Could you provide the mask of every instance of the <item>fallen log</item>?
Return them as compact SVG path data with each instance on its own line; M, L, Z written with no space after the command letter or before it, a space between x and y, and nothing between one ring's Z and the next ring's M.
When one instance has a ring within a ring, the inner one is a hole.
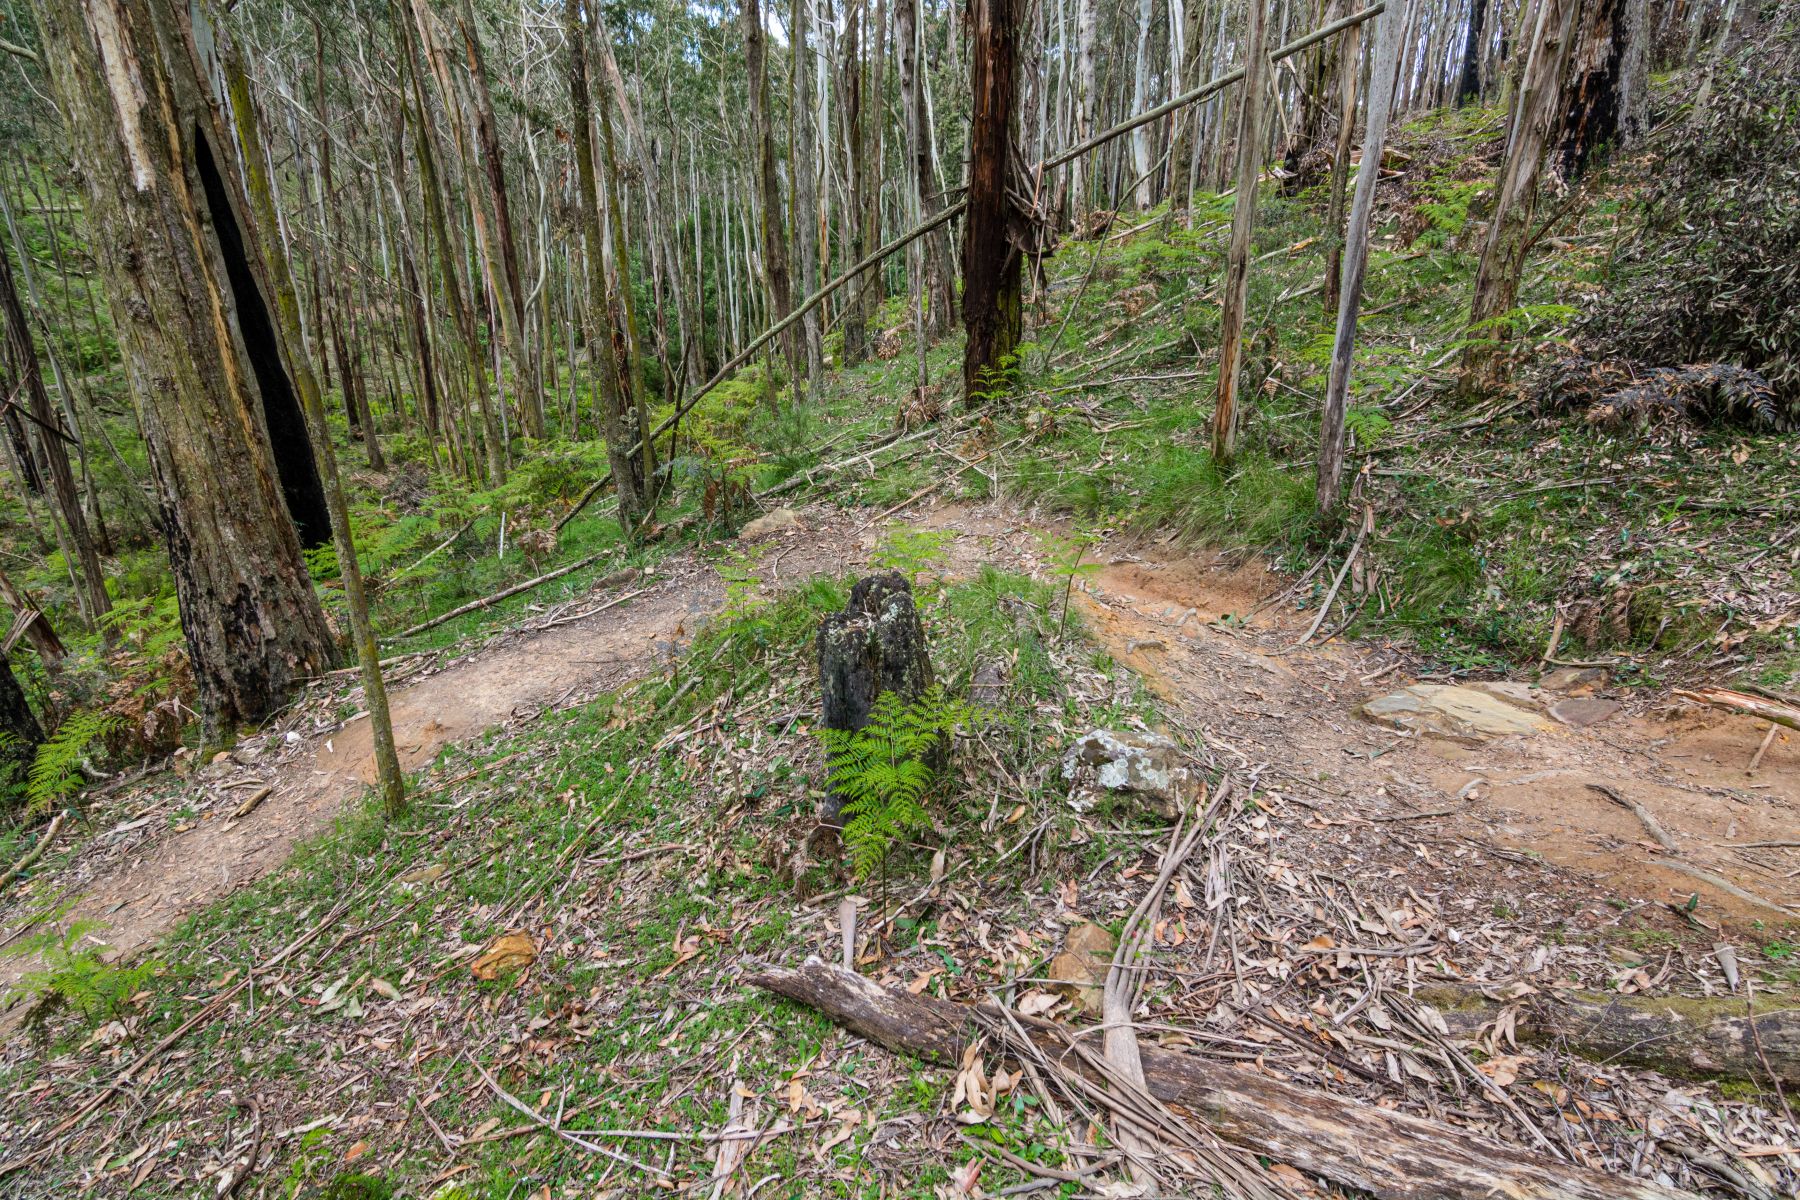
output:
M1682 698L1730 711L1756 716L1791 729L1800 730L1800 709L1759 696L1717 687L1708 687L1694 690L1676 689L1674 694Z
M1335 1184L1389 1200L1695 1200L1694 1194L1551 1159L1515 1145L1502 1144L1436 1121L1389 1110L1276 1079L1255 1069L1144 1046L1141 1063L1151 1096L1184 1109L1222 1139ZM980 1014L1018 1025L1047 1055L1073 1064L1065 1031L1052 1023L1027 1018L993 1005L968 1005L885 988L846 969L810 958L800 969L767 969L749 978L750 983L821 1011L842 1026L891 1050L955 1064Z
M1451 1031L1469 1036L1502 1019L1510 1007L1512 1032L1520 1043L1555 1045L1590 1061L1645 1067L1671 1076L1700 1079L1727 1079L1767 1083L1772 1077L1787 1087L1800 1087L1800 1008L1762 1009L1752 1018L1742 1012L1741 1002L1693 1001L1677 997L1534 995L1509 1003L1489 1000L1474 992L1455 988L1422 989L1416 996L1438 1009Z

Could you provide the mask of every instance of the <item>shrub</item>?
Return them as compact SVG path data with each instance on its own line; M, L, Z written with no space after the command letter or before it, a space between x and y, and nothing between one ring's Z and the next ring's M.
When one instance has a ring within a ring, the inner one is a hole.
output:
M1627 218L1627 232L1610 268L1609 288L1576 325L1586 352L1600 356L1625 358L1650 369L1719 362L1753 370L1767 382L1791 413L1800 410L1800 190L1800 43L1800 16L1791 9L1768 16L1764 36L1748 38L1741 50L1718 63L1708 94L1662 136L1645 168L1648 178Z

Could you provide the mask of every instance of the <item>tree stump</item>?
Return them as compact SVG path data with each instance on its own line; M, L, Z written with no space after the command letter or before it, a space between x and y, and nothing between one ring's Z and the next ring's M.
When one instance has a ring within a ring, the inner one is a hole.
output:
M934 678L925 638L909 583L900 573L890 572L864 578L855 584L845 609L824 617L817 636L822 723L825 728L852 731L866 727L872 707L883 692L893 691L912 701L931 686ZM822 824L840 828L843 797L833 792L828 793L821 815Z
M36 749L44 740L41 728L12 672L10 662L5 652L0 649L0 785L22 783L35 757ZM6 790L0 790L0 799L4 798Z

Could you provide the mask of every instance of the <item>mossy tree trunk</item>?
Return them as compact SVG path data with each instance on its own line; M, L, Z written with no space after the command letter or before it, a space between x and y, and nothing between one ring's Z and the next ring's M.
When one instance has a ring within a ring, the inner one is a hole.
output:
M229 233L249 241L229 195L238 175L202 80L187 7L168 0L33 0L43 36L45 66L85 187L89 225L152 467L190 661L209 738L218 738L281 707L296 681L333 665L336 653L283 498L264 416L265 387L284 377L278 342L247 262L230 263ZM259 317L266 342L247 348Z

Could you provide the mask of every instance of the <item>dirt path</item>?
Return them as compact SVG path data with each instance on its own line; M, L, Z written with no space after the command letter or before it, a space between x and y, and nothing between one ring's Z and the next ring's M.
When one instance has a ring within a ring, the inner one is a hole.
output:
M1764 732L1757 722L1707 713L1663 721L1624 708L1588 729L1571 728L1541 709L1563 697L1513 692L1528 717L1520 731L1503 736L1449 738L1377 726L1359 714L1362 703L1413 682L1405 659L1385 647L1339 642L1294 649L1303 626L1278 605L1245 623L1239 620L1282 585L1263 569L1120 542L1095 549L1101 572L1082 583L1079 602L1097 639L1168 701L1172 714L1328 820L1345 823L1433 821L1499 848L1568 868L1568 887L1594 898L1676 903L1698 892L1710 919L1781 927L1783 915L1676 868L1631 811L1588 785L1597 783L1644 806L1675 840L1682 861L1779 906L1797 902L1793 850L1727 844L1791 839L1800 819L1800 738L1777 738L1753 777L1745 770ZM70 914L104 922L104 940L119 954L135 953L197 909L281 866L300 840L326 829L373 777L367 724L355 721L312 735L267 733L198 773L188 792L190 819L155 837L131 819L98 836L55 878L41 881L0 923L9 932L55 892L77 897ZM404 768L423 768L444 748L658 671L725 596L716 571L689 553L623 588L572 601L562 616L500 636L479 651L392 692L392 711ZM757 547L765 586L860 568L879 536L859 515L820 509ZM956 533L949 570L964 575L986 562L1024 571L1043 567L1035 538L1021 516L1003 509L946 505L914 519ZM272 785L268 798L242 820L230 816L255 780ZM17 978L24 962L0 960L0 986ZM597 606L631 592L632 598L596 613Z
M1415 821L1563 868L1568 900L1685 905L1697 893L1696 915L1709 923L1779 929L1800 919L1800 853L1790 845L1800 821L1800 736L1777 736L1753 775L1747 769L1766 732L1766 723L1707 710L1655 716L1658 696L1606 690L1593 680L1556 692L1518 682L1474 685L1519 719L1519 732L1496 735L1418 733L1374 723L1362 714L1364 704L1417 683L1401 653L1372 644L1336 642L1295 648L1312 617L1275 604L1243 624L1241 619L1284 585L1258 565L1234 565L1217 555L1186 555L1122 540L1094 548L1100 571L1077 585L1093 636L1143 677L1179 719L1272 780L1270 786L1319 809L1321 820L1405 827ZM945 508L927 520L989 546L987 555L1036 566L1035 539L1006 513ZM1593 785L1642 806L1672 839L1680 855L1666 853L1634 812ZM1604 713L1598 722L1579 729L1554 714L1578 721ZM1790 846L1745 846L1783 840Z
M283 865L299 842L325 830L375 780L370 728L361 716L310 735L271 730L243 742L229 757L201 769L176 803L101 832L54 878L45 880L0 917L0 941L8 940L54 894L75 899L63 920L90 919L104 925L95 935L119 955L135 954L194 912ZM590 698L666 667L700 622L719 610L726 596L716 571L691 552L666 561L654 574L570 601L555 616L496 637L476 652L390 691L390 709L402 767L410 773L428 765L444 747L469 744L491 730ZM856 541L857 521L846 515L822 516L759 546L761 559L787 578L837 570ZM33 965L26 958L0 958L0 992ZM265 782L273 790L242 820L230 814Z

